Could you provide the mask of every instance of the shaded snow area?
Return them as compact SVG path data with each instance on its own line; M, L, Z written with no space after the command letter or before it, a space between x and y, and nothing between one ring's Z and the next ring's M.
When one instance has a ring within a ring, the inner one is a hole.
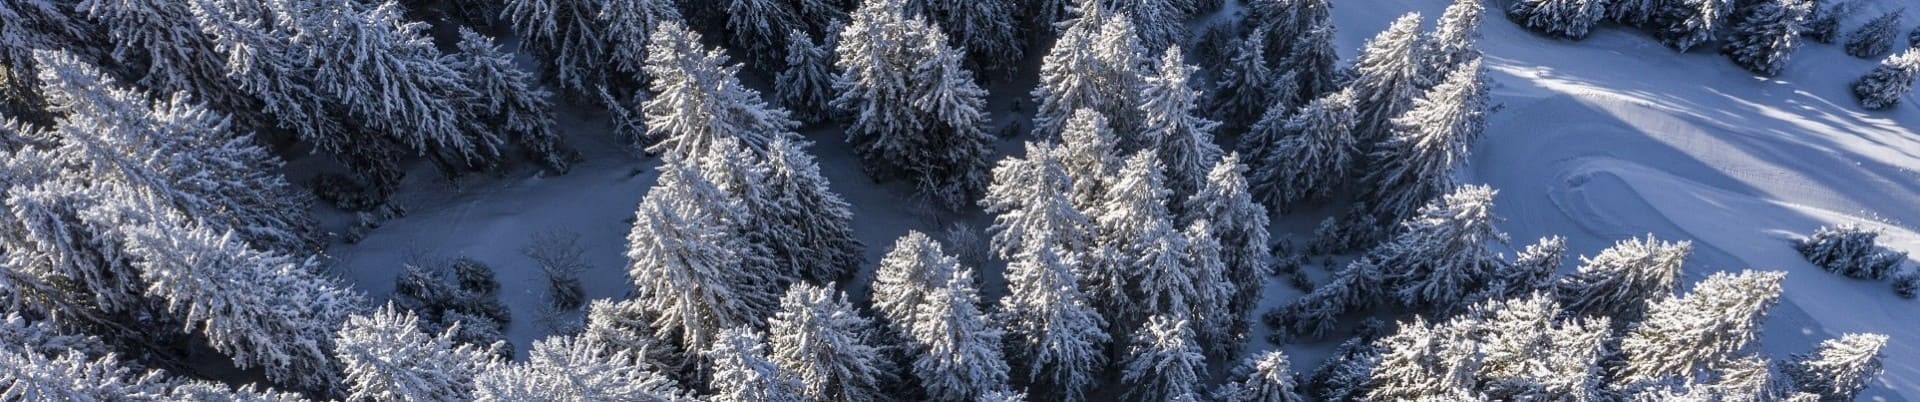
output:
M1920 255L1920 148L1920 112L1912 99L1886 112L1862 112L1848 92L1847 83L1873 67L1873 62L1846 56L1838 45L1807 43L1777 78L1757 78L1707 47L1679 55L1640 32L1610 26L1579 42L1548 39L1512 25L1490 2L1482 40L1497 110L1463 175L1464 181L1499 188L1496 212L1517 247L1548 235L1565 235L1572 255L1592 255L1619 240L1650 233L1663 240L1692 240L1696 249L1682 276L1688 285L1718 271L1752 268L1787 271L1784 298L1768 317L1762 347L1775 359L1810 350L1818 341L1857 331L1887 334L1886 371L1862 396L1862 400L1920 400L1920 324L1912 320L1920 304L1898 298L1886 282L1849 279L1812 266L1791 247L1791 241L1826 225L1857 223L1885 231L1881 244ZM623 298L630 288L623 254L634 208L657 175L658 160L627 150L613 138L601 116L568 113L567 138L588 157L567 175L548 176L525 170L449 183L427 167L416 167L398 200L410 213L375 230L357 244L335 244L329 250L338 270L375 299L390 296L393 280L410 256L472 257L495 267L514 320L506 333L523 355L530 341L550 332L535 319L546 288L542 271L520 251L534 233L555 227L580 234L591 268L582 279L591 298ZM833 189L853 204L855 231L866 245L867 264L855 284L840 284L862 300L873 263L908 229L940 236L949 223L964 222L983 233L987 221L975 207L961 214L931 212L903 183L875 183L867 178L835 128L805 130ZM1446 3L1435 0L1340 1L1334 8L1338 46L1345 58L1402 12L1421 11L1430 25ZM1021 119L1014 103L1025 104L1033 68L1016 80L992 86L997 126ZM1276 218L1275 237L1304 240L1314 218ZM1269 278L1259 314L1299 295L1276 278ZM1288 347L1304 370L1323 358L1331 342ZM999 266L979 271L989 295L1000 294ZM1260 328L1245 353L1272 348ZM1002 152L1015 150L1023 135L1001 141ZM1320 280L1325 270L1308 268Z

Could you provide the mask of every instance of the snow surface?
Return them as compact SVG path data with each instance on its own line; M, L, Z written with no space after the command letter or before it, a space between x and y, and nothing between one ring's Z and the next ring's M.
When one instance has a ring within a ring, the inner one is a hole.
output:
M1882 244L1920 256L1920 175L1908 166L1920 166L1920 111L1913 98L1888 112L1862 112L1847 90L1847 83L1872 68L1874 62L1846 56L1838 45L1807 43L1775 79L1756 78L1707 47L1680 55L1641 33L1616 26L1601 27L1584 41L1572 42L1534 35L1507 21L1495 0L1481 32L1498 110L1462 178L1500 188L1496 211L1517 247L1549 235L1566 235L1572 254L1592 255L1616 241L1650 233L1664 240L1692 240L1696 249L1683 274L1689 284L1717 271L1751 268L1788 271L1784 297L1764 327L1763 348L1774 359L1809 350L1821 340L1852 332L1887 333L1886 371L1861 400L1920 400L1920 327L1910 318L1917 302L1896 298L1887 282L1848 279L1808 264L1789 243L1823 225L1855 222L1886 231ZM414 169L399 200L411 214L387 223L356 244L334 244L329 251L339 272L376 299L390 295L394 276L410 256L471 257L493 265L504 285L501 296L516 318L506 333L520 351L548 331L535 320L545 290L543 274L519 250L537 230L560 228L580 234L593 268L582 276L590 298L621 298L629 291L623 252L633 209L656 176L657 160L636 155L613 139L602 116L572 111L562 115L567 139L589 157L569 174L551 177L525 170L450 184L424 165ZM807 130L831 187L854 205L856 234L866 245L869 265L910 228L939 237L949 222L966 222L979 231L987 222L976 209L959 215L930 212L903 184L869 181L834 127ZM1437 0L1339 1L1333 11L1343 58L1402 12L1421 11L1430 25L1447 3ZM1033 67L1019 78L991 86L996 123L1022 125ZM1275 237L1304 240L1326 208L1276 220ZM1331 343L1288 346L1303 371L1322 359ZM1258 314L1300 294L1272 278ZM988 295L999 294L998 265L980 270ZM865 266L855 284L841 284L861 300L873 267ZM1865 19L1898 5L1889 0L1872 1L1856 18ZM1248 353L1268 349L1262 329L1249 343ZM1000 142L1001 152L1016 151L1020 136Z

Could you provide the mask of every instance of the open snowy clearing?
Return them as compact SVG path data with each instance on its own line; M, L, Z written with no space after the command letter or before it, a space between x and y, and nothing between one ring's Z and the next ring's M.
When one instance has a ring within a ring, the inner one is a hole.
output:
M1912 100L1886 112L1861 112L1847 91L1846 83L1872 67L1872 62L1847 56L1835 45L1808 43L1777 78L1759 80L1707 47L1679 56L1643 34L1617 27L1603 28L1579 43L1532 35L1504 19L1491 1L1482 39L1498 111L1463 175L1469 183L1487 183L1500 190L1497 211L1516 245L1553 234L1567 237L1572 254L1591 255L1621 239L1652 234L1662 239L1694 241L1695 252L1684 273L1688 284L1717 271L1749 268L1788 271L1783 302L1771 311L1762 343L1775 358L1806 351L1819 341L1850 332L1887 333L1886 373L1862 395L1864 400L1920 400L1920 326L1911 321L1916 303L1896 298L1886 282L1856 280L1825 272L1803 260L1789 242L1823 225L1856 222L1885 230L1883 245L1920 253L1920 174L1909 167L1920 166L1920 112ZM417 253L442 258L468 256L492 265L506 284L545 284L544 275L520 252L530 233L558 227L579 234L593 268L582 276L590 298L623 298L630 288L623 253L634 207L657 176L657 160L636 156L613 139L602 116L562 113L567 139L588 157L568 175L549 177L527 170L460 181L457 189L424 166L417 166L398 201L411 212L378 228L359 244L334 244L329 251L337 269L360 289L379 299L388 296L402 263ZM932 214L900 183L875 184L865 176L836 129L807 130L831 187L854 205L854 225L871 265L897 237L913 229L938 236L950 222L965 222L982 229L986 220L976 210L957 216ZM1381 0L1336 3L1337 42L1343 58L1404 11L1420 11L1431 21L1446 4L1431 0ZM537 320L545 286L525 285L500 295L515 316L507 334L519 350L550 331ZM1019 119L1010 105L1026 100L1031 76L992 88L996 125ZM1261 312L1298 294L1272 279ZM1327 345L1305 345L1295 356L1302 368L1319 362ZM1000 290L998 266L981 268L989 295ZM862 299L870 265L848 289ZM1248 352L1269 348L1260 330ZM1021 136L1001 141L1001 151L1016 150ZM1289 224L1274 235L1301 237Z

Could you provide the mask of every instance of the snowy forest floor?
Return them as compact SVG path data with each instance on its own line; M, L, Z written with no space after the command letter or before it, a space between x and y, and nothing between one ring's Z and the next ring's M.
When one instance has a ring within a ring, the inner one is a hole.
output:
M1887 333L1886 371L1862 400L1920 400L1920 326L1910 319L1917 303L1896 297L1887 283L1849 279L1812 266L1789 243L1823 225L1856 222L1886 231L1882 243L1903 251L1920 252L1920 175L1910 167L1920 166L1920 110L1912 99L1887 112L1861 112L1846 86L1874 63L1846 56L1837 45L1807 43L1778 77L1762 80L1735 66L1708 46L1680 55L1639 32L1622 27L1605 27L1579 43L1536 36L1505 20L1498 1L1489 3L1482 41L1498 110L1462 178L1500 189L1496 211L1516 246L1550 234L1566 236L1572 255L1591 255L1621 239L1652 234L1664 240L1692 240L1696 249L1683 274L1687 284L1719 271L1751 268L1788 271L1783 302L1772 310L1763 337L1765 352L1777 358L1810 350L1818 341L1851 332ZM590 298L624 298L629 290L624 252L633 210L657 175L658 160L633 153L611 135L605 117L596 112L562 111L566 139L587 158L566 175L548 176L530 168L450 183L424 164L414 168L398 200L410 213L387 223L356 244L337 243L328 249L338 272L375 299L387 297L407 260L469 256L495 268L514 319L506 334L519 351L551 331L538 320L546 287L545 274L520 251L536 232L553 229L578 234L592 268L582 276ZM974 207L959 213L934 212L902 183L875 183L866 177L835 126L804 130L833 188L853 204L855 233L866 245L867 264L854 282L840 285L861 301L874 264L898 236L915 229L940 238L951 223L965 223L984 236L988 219ZM1368 0L1336 3L1337 45L1345 57L1399 14L1419 10L1430 24L1447 2L1436 0ZM1024 127L1034 60L1016 78L990 84L995 125ZM1274 236L1304 241L1311 227L1333 207L1276 219ZM1318 364L1331 342L1285 346L1301 368ZM1260 313L1300 295L1277 279L1269 279ZM1001 290L999 262L988 262L978 273L990 298ZM1273 348L1260 327L1245 352ZM1011 153L1028 135L1002 139L998 150ZM330 229L340 232L351 218L335 212ZM1856 15L1870 16L1894 2L1881 0ZM1327 275L1323 269L1309 268L1316 280ZM1215 19L1234 13L1232 5Z

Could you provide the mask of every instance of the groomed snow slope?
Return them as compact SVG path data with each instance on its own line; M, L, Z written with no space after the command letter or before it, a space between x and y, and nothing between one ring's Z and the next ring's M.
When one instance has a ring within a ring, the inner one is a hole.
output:
M1642 34L1619 27L1603 27L1581 43L1533 36L1507 21L1491 1L1482 39L1499 109L1463 178L1501 189L1497 211L1517 245L1548 235L1565 235L1574 254L1591 255L1621 239L1652 234L1664 240L1692 240L1697 249L1684 274L1688 284L1716 271L1752 268L1788 271L1784 301L1772 311L1763 340L1767 354L1777 358L1808 350L1818 341L1853 331L1887 333L1887 371L1862 400L1920 400L1920 325L1911 320L1920 302L1897 299L1886 283L1846 279L1806 263L1788 243L1822 225L1856 222L1887 230L1883 243L1920 255L1920 191L1920 152L1920 113L1911 100L1887 112L1862 112L1845 86L1873 63L1847 56L1835 45L1807 44L1779 77L1759 80L1708 48L1680 55ZM570 141L590 158L566 176L542 177L528 171L465 181L455 190L428 168L416 168L400 200L412 213L377 230L358 245L336 244L330 251L342 273L375 298L387 297L402 262L411 254L473 257L494 265L505 285L501 296L516 317L507 334L520 350L548 331L535 322L545 279L519 251L532 232L555 227L579 233L594 268L584 276L590 298L621 298L628 291L623 253L632 210L653 180L655 162L617 149L601 117L569 113L564 116ZM941 217L922 213L901 184L874 185L863 176L847 147L831 129L809 132L832 187L854 204L856 233L867 244L869 265L908 228L936 233L949 221L984 223L978 213ZM1336 2L1337 42L1344 58L1401 13L1420 10L1431 25L1446 3L1439 0L1371 0ZM994 89L995 123L1011 121L1010 102L1025 98L1030 77ZM978 274L997 290L998 268L989 266ZM1002 142L1001 150L1013 150L1017 138ZM844 287L861 294L863 283Z

